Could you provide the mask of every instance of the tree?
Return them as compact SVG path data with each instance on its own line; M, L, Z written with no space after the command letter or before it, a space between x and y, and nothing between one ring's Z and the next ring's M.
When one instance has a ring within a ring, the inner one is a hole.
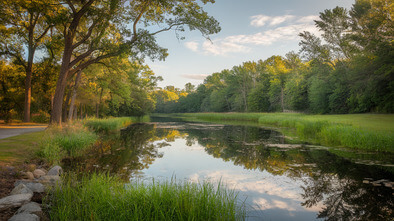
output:
M195 0L150 0L146 1L138 0L127 3L122 0L91 0L78 2L69 0L64 3L64 13L59 15L59 19L63 20L63 25L58 27L64 36L64 49L61 67L55 93L53 111L51 117L51 122L55 124L61 124L61 115L64 92L69 78L79 71L84 69L90 65L106 58L127 54L134 59L147 56L153 59L164 59L167 55L167 50L159 46L156 42L155 36L162 32L172 30L179 32L185 31L185 27L189 27L190 30L199 30L205 37L220 31L218 23L214 18L209 16ZM205 4L214 0L201 0ZM153 27L164 27L157 30Z
M285 108L284 105L284 86L290 70L288 69L284 58L280 56L272 56L265 61L265 68L268 73L269 74L271 79L270 80L271 85L270 86L270 99L272 107L276 110L280 108L281 111L283 112Z
M42 46L48 32L53 27L53 23L50 21L54 11L56 11L56 7L52 6L52 0L34 0L30 1L24 0L2 0L0 3L0 36L0 55L5 55L16 60L17 64L23 66L26 72L25 85L24 116L24 122L30 122L31 94L31 86L33 71L34 71L33 64L36 50ZM27 49L27 61L25 58L25 46Z

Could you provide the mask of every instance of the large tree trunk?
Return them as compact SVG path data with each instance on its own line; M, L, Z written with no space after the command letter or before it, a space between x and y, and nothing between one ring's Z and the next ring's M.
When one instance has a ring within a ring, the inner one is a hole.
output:
M26 70L25 89L24 111L24 117L23 121L26 122L30 122L30 118L31 100L31 84L33 68L32 69L33 64L33 60L35 51L35 49L32 45L34 43L30 42L32 43L29 42L30 46L29 44L28 55L28 60Z
M67 84L67 79L69 70L69 66L72 54L72 49L73 51L72 44L73 40L71 35L66 36L64 51L62 59L62 63L55 91L53 106L50 123L52 124L56 124L61 125L62 110L62 106L63 102L65 89Z
M70 102L72 91L73 90L69 90L67 94L63 109L62 114L62 122L66 122L67 118L68 110L67 112L69 105Z
M77 94L77 90L79 85L80 80L82 71L79 71L77 74L75 81L74 88L73 86L72 93L71 101L70 105L68 117L68 121L72 121L73 114L75 102Z

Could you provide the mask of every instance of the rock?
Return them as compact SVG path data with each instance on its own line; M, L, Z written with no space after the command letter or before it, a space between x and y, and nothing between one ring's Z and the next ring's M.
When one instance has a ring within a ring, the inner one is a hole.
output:
M21 183L22 184L20 184L13 189L10 194L10 195L25 194L32 194L33 196L33 191L27 187L25 186L27 185L25 185Z
M35 202L31 202L29 203L24 205L20 208L18 209L16 213L18 214L21 213L38 213L42 212L42 208L41 208L40 204L39 204Z
M31 164L27 165L27 170L30 171L34 171L36 169L36 165L34 164Z
M46 175L41 177L37 180L41 183L45 185L48 185L55 186L55 185L60 183L61 182L60 177L56 175L57 176L55 176Z
M47 175L54 176L60 176L63 172L62 168L59 166L55 166L53 167L48 171Z
M25 213L20 213L18 214L17 214L11 217L8 221L39 221L40 219L37 215L33 214Z
M41 193L45 192L45 186L37 181L27 180L17 180L14 185L17 186L22 183L23 184L28 188L32 190L34 192Z
M31 180L35 180L33 179L35 178L32 172L26 172L26 175L27 179Z
M1 199L0 200L0 211L10 208L19 207L29 202L30 202L31 198L32 198L33 194L16 194L18 195L13 195L5 197Z
M41 169L35 169L33 172L34 177L36 178L40 178L42 176L46 175L45 171L44 171Z

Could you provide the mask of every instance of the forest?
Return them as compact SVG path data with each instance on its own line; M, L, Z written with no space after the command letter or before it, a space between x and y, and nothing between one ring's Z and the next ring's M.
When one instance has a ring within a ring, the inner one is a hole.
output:
M300 30L300 52L291 51L284 56L274 55L264 60L250 61L216 73L212 73L199 85L186 84L182 90L173 86L161 88L156 85L162 78L156 75L145 63L145 59L162 60L170 53L158 44L155 38L163 32L174 31L183 39L182 34L186 29L199 31L206 38L220 31L219 23L205 12L195 0L183 1L127 1L117 0L63 1L49 0L19 1L1 0L0 12L0 118L8 122L14 119L28 121L59 123L88 116L102 117L107 116L139 116L154 112L162 113L179 112L295 112L324 114L339 113L394 113L393 29L393 4L384 0L356 0L350 10L340 7L324 10L315 22L316 27L320 30L321 36ZM205 4L215 1L201 1Z
M153 94L160 77L156 76L145 63L145 59L164 60L168 55L168 50L157 43L157 36L164 32L172 31L180 39L184 38L182 33L186 31L198 31L205 38L220 31L219 23L204 11L203 6L215 0L188 0L184 1L140 0L131 1L121 0L68 0L64 1L52 0L0 0L0 118L7 122L16 119L25 121L48 122L55 124L88 116L102 117L107 116L142 115L154 111L155 101Z
M320 19L315 21L315 25L321 31L321 36L317 36L309 32L300 32L300 52L290 52L283 56L274 55L264 60L243 62L243 64L212 74L205 78L204 83L197 86L187 84L184 89L177 89L171 86L157 92L157 98L156 111L161 113L180 112L296 112L322 114L367 113L394 113L394 107L394 52L393 48L394 24L392 20L393 10L393 4L386 1L373 1L357 0L350 10L339 7L325 10L319 14Z

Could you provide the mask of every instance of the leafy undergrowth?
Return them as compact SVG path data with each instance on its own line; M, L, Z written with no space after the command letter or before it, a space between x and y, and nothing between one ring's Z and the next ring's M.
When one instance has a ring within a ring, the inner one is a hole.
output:
M103 174L84 175L78 182L75 174L68 174L64 179L63 184L57 187L49 197L45 201L49 209L49 213L51 220L245 220L245 214L244 206L237 205L237 194L233 191L226 190L222 185L215 186L206 182L198 184L199 183L169 181L163 182L155 182L147 184L137 182L133 182L126 185L120 179Z

